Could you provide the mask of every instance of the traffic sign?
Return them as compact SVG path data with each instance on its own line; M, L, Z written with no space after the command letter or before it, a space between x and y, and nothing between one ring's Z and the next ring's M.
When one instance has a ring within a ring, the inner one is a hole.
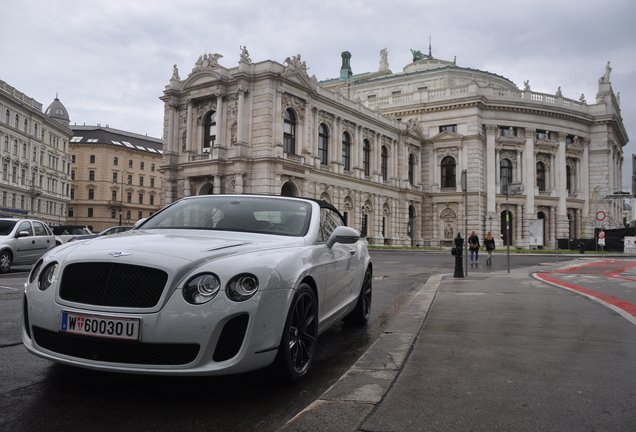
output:
M596 214L596 218L598 221L602 221L605 220L606 216L605 212L603 211L598 211Z

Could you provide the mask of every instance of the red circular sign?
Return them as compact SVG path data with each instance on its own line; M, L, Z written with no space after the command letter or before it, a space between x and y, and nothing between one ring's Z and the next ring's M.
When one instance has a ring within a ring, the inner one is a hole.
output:
M598 234L600 239L601 239L605 238L605 234L604 231L599 231L599 233Z
M605 212L601 211L598 211L596 214L596 218L598 221L602 221L604 220L606 216Z

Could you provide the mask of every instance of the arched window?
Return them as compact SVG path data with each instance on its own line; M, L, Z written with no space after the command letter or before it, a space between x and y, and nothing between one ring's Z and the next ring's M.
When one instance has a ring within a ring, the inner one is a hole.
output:
M342 135L342 163L346 172L351 170L350 158L351 160L351 141L350 136L346 131Z
M447 156L442 159L441 164L441 188L452 188L456 187L456 163L454 157L450 156Z
M502 193L505 193L505 189L512 181L512 162L508 159L502 159L500 162L500 182L502 189Z
M571 193L572 191L572 171L570 166L568 165L566 165L566 189L568 193Z
M287 109L284 114L284 126L283 147L285 153L296 154L295 143L295 139L296 117L292 109Z
M370 147L370 143L366 138L363 142L363 161L364 175L366 176L370 176L370 156L371 152Z
M10 113L9 109L6 110L5 123L8 124L9 124L10 120Z
M381 171L382 179L387 182L388 176L388 150L386 146L382 146L381 151Z
M213 147L216 139L216 111L211 111L205 118L205 127L203 148L208 150Z
M38 126L36 123L34 126L34 135L37 139L38 133Z
M537 162L536 165L536 181L539 191L545 191L546 189L546 177L545 164L542 162Z
M15 123L14 125L17 130L19 127L19 116L17 113L15 116Z
M328 143L329 139L327 127L323 124L320 124L319 129L319 133L318 154L319 158L322 165L328 165Z
M408 167L408 179L410 184L413 185L415 180L415 157L413 153L409 154Z
M26 118L24 121L24 131L25 133L28 132L28 121Z

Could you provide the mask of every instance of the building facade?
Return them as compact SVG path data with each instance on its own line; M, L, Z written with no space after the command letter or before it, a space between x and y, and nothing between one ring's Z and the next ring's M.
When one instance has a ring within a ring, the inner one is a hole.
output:
M67 224L90 226L95 233L112 226L123 225L132 225L140 219L150 216L162 207L162 179L158 169L161 164L163 144L162 140L98 125L96 126L70 126L74 135L70 141L72 187L71 188L71 201L68 207Z
M621 189L622 148L629 141L620 116L620 102L611 88L609 62L600 78L595 103L589 105L582 94L578 100L566 99L558 88L555 94L532 92L528 81L522 90L505 77L433 58L429 50L428 56L414 50L413 61L397 74L390 71L387 50L381 50L378 71L354 75L351 69L351 53L343 53L340 77L321 82L307 75L307 68L300 55L287 58L282 64L272 61L253 63L244 48L236 68L227 69L218 64L219 54L201 56L187 78L182 81L176 68L162 98L165 104L164 126L165 152L162 168L167 203L184 196L209 193L268 193L326 199L346 213L348 224L360 230L372 244L427 246L450 245L457 233L492 231L500 244L524 248L552 247L557 238L584 238L592 236L597 209L616 216L604 224L607 229L620 227L622 207L617 201L602 198ZM462 171L466 176L466 194L461 186Z
M69 142L72 132L69 128L69 114L57 97L43 113L42 104L20 92L3 81L0 82L0 217L32 218L41 220L51 225L59 225L65 222L66 209L70 200L70 157L68 153Z

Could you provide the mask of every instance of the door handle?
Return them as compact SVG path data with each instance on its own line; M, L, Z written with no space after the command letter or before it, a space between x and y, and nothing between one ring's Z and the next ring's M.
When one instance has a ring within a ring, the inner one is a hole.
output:
M350 250L350 255L352 255L352 256L356 254L356 250Z

